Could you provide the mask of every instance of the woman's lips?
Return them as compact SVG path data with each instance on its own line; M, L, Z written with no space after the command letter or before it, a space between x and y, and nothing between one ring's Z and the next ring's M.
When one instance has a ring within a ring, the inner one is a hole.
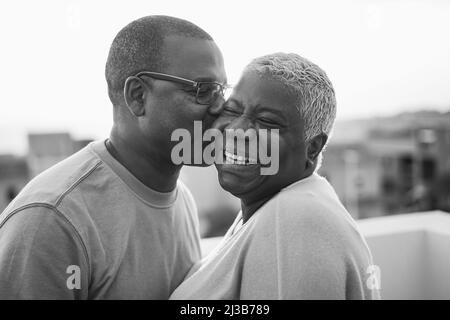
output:
M257 160L246 155L245 156L241 156L234 153L228 151L224 151L224 160L225 160L224 164L232 164L246 166L253 165L257 164Z

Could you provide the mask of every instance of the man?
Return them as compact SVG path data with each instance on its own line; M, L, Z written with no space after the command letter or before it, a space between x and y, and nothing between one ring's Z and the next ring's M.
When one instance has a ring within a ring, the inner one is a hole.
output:
M166 16L148 16L132 22L121 30L112 43L106 66L106 77L109 95L113 105L114 124L108 140L95 142L33 179L0 216L0 299L166 299L200 257L198 226L195 204L188 190L178 179L181 166L173 164L170 157L172 147L171 134L175 129L184 128L192 132L195 120L203 121L204 129L210 126L220 111L223 100L222 93L226 79L221 52L207 33L188 21Z

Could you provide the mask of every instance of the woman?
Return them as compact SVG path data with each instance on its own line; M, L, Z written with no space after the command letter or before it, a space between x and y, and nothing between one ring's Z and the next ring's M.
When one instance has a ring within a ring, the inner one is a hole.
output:
M261 169L269 165L261 163L261 149L255 162L246 145L245 157L239 156L233 139L225 139L224 145L225 163L216 165L221 186L241 200L241 210L220 244L211 254L195 265L185 280L172 294L172 299L378 299L377 285L369 278L372 261L370 252L354 221L339 200L331 185L316 173L322 151L330 134L336 113L335 94L331 83L324 72L318 66L295 54L278 53L255 59L248 65L229 99L225 103L223 111L214 126L223 132L227 130L256 130L259 149L276 141L277 150L272 147L271 153L279 151L278 173L271 175L263 175ZM260 133L265 130L270 132L267 138Z

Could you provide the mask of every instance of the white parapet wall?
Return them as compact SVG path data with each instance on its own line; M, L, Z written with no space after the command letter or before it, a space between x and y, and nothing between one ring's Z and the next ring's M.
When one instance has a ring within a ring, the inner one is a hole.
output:
M381 289L382 299L450 299L450 214L437 211L378 217L358 221L359 228L365 237L373 255L374 263L381 268ZM205 256L220 241L221 237L202 239L202 249Z
M358 221L360 229L366 238L373 255L374 261L381 269L381 290L383 299L450 299L450 214L435 211L431 212L415 213L368 219Z

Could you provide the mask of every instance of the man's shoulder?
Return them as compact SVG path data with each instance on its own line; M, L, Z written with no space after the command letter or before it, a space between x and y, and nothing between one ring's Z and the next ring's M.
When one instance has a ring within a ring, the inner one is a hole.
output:
M19 194L9 205L4 211L2 215L28 207L36 205L45 206L56 208L66 196L67 196L80 184L87 179L102 165L102 161L90 150L89 145L74 154L51 167L33 178L22 190Z
M8 213L8 215L2 214L0 222L0 284L0 299L46 299L87 298L87 285L90 268L88 253L80 235L67 218L50 205L40 204L33 204ZM83 290L66 290L67 269L71 266L76 266L81 270L80 279L83 284ZM59 285L51 287L55 282Z

